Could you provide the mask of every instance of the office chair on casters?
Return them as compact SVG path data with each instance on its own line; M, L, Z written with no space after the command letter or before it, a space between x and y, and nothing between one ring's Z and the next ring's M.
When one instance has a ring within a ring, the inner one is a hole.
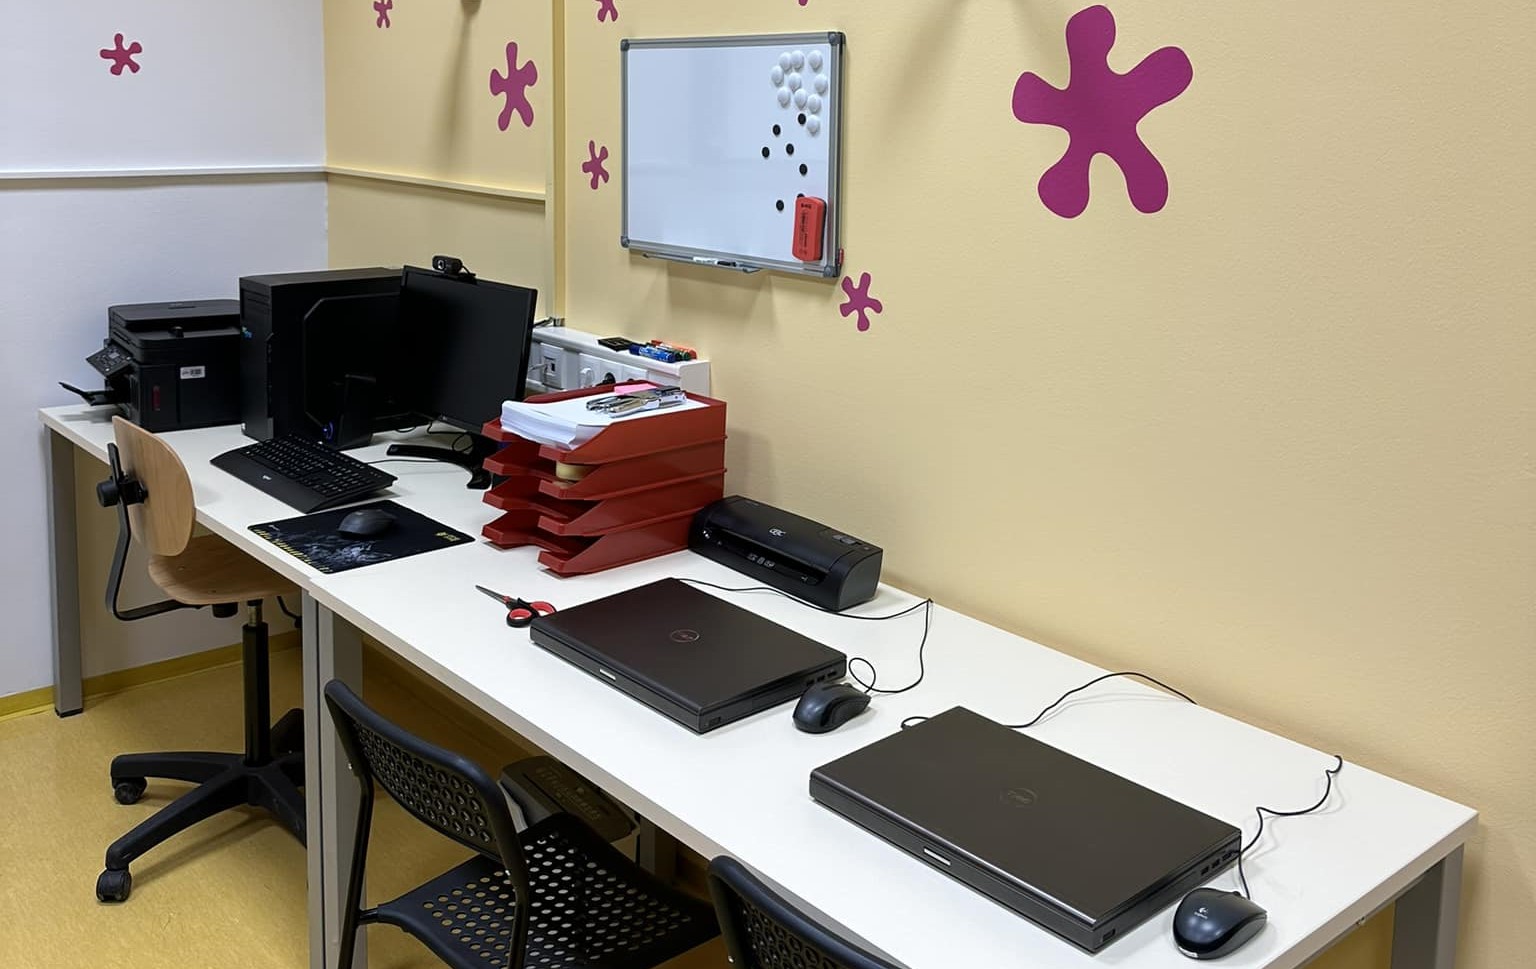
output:
M496 966L514 969L640 969L660 964L714 937L718 932L710 906L660 884L570 814L557 813L517 833L503 793L485 770L467 758L419 739L369 708L344 684L332 680L323 691L351 769L362 785L342 929L339 969L351 968L357 932L370 923L391 924L409 933L453 969ZM369 842L375 782L419 821L477 853L468 860L394 900L363 909L362 888Z
M119 620L133 621L179 609L211 606L214 616L235 617L240 602L248 603L249 617L242 631L243 652L245 749L244 753L182 752L119 755L112 760L110 773L117 802L128 805L139 801L150 777L186 781L197 785L110 845L95 891L100 902L126 901L131 891L130 863L147 851L199 821L235 807L250 805L266 809L302 842L305 836L301 710L291 710L273 727L269 718L270 700L268 634L261 610L263 598L296 591L291 584L214 535L193 537L195 510L190 479L178 456L157 436L119 417L113 417L115 444L108 444L111 477L97 486L99 502L118 511L119 533L106 591L106 605ZM148 571L168 600L125 610L116 601L132 535L137 534L150 553Z
M898 969L891 963L838 937L791 906L732 858L720 855L709 863L709 885L733 969Z

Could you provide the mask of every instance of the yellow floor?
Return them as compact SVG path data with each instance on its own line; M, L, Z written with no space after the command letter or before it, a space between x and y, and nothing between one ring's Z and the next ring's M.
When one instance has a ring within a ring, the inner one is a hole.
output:
M94 885L108 843L184 789L186 785L153 781L139 805L116 805L108 781L108 761L119 752L183 749L240 749L241 669L231 665L91 700L83 715L60 720L49 712L0 722L0 965L10 969L75 969L79 967L240 967L244 969L299 969L308 965L304 852L297 842L254 809L230 812L196 826L133 864L133 896L121 906L96 903ZM516 742L479 721L472 712L446 708L432 688L373 656L366 669L365 691L371 704L420 733L494 768L518 756ZM408 817L391 801L379 799L368 887L377 898L392 897L461 861L466 852ZM379 969L420 969L441 965L413 940L388 926L369 929L370 965ZM273 656L273 711L280 712L297 703L300 693L299 652L284 649ZM717 941L667 965L669 969L722 969L728 963Z

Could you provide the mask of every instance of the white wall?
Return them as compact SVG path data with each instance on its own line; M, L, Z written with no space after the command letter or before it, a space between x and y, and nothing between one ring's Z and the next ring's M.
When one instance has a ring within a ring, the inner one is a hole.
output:
M64 5L33 0L0 0L0 158L0 169L13 171L321 164L323 160L324 102L321 0L135 0L78 0ZM144 50L135 59L141 69L114 76L99 51L113 47L116 33L123 33L125 47L137 41Z
M6 506L0 555L0 697L51 683L44 442L35 409L72 400L55 382L101 385L82 358L101 345L109 304L237 295L237 279L248 274L326 266L326 189L321 174L202 177L192 170L318 168L324 160L321 0L271 0L258 4L193 0L81 0L66 7L28 0L0 0L0 265L0 463L4 468ZM130 625L113 622L101 605L102 582L116 525L112 516L82 501L80 558L86 674L95 674L238 641L238 624L200 614L165 617ZM119 32L142 45L139 71L114 76L99 53ZM152 588L135 576L126 586L130 602L153 595ZM101 475L94 462L79 462L81 493ZM65 177L80 172L153 172L153 177Z

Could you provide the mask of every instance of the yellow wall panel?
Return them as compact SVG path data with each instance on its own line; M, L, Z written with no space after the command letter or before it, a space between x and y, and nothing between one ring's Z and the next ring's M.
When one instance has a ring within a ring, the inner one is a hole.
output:
M1480 808L1484 823L1468 854L1461 966L1494 969L1528 962L1519 927L1536 902L1536 608L1536 380L1536 180L1531 173L1536 73L1516 45L1536 34L1536 7L1514 0L1479 5L1214 5L1189 1L1113 6L1119 32L1107 63L1123 74L1156 49L1176 44L1194 66L1189 89L1145 117L1136 130L1169 173L1167 207L1138 213L1112 160L1093 159L1087 210L1067 220L1042 205L1035 184L1069 144L1065 131L1016 121L1010 99L1021 72L1067 84L1066 22L1084 2L929 2L618 0L619 21L598 22L596 3L411 5L421 37L375 29L368 14L326 3L330 163L529 188L545 179L517 150L526 134L553 136L555 223L546 231L538 205L332 178L332 264L415 261L450 250L486 276L541 286L555 271L540 253L556 238L571 325L697 345L714 362L715 392L729 401L732 488L825 520L884 545L889 580L1106 666L1146 669L1210 705ZM868 273L884 308L864 333L842 314L840 284L644 261L620 249L619 38L824 30L848 33L843 227L848 274ZM552 127L496 132L485 78L506 39L485 18L545 18L556 67L534 89L560 112ZM1318 962L1329 969L1385 966L1391 919L1378 917ZM608 148L612 180L593 191L581 170L590 142ZM1306 818L1266 828L1266 839L1306 838ZM1049 702L1020 683L1018 715ZM380 90L406 92L392 115Z
M597 23L587 3L566 8L566 305L572 326L697 345L714 363L715 391L730 403L732 488L844 527L885 546L889 580L1109 667L1147 669L1218 708L1481 808L1484 825L1469 853L1462 966L1495 969L1527 959L1517 926L1536 900L1536 702L1536 465L1536 333L1532 70L1512 44L1536 33L1529 4L1500 0L1479 6L1154 4L1113 5L1119 33L1108 64L1123 74L1158 47L1178 45L1194 65L1189 89L1142 120L1138 132L1169 172L1170 199L1155 215L1133 209L1120 171L1105 155L1093 159L1088 209L1070 220L1043 206L1035 184L1068 146L1065 131L1017 122L1010 101L1019 74L1032 70L1058 88L1069 78L1064 29L1080 2L721 4L654 0L621 5L618 25ZM619 38L815 30L848 33L844 228L847 274L869 273L884 310L864 333L839 313L840 285L647 261L620 249ZM1381 923L1320 962L1336 969L1381 965L1390 935ZM614 181L593 191L579 169L590 139L609 148ZM1019 683L1018 716L1049 702ZM1301 818L1265 837L1306 838Z
M546 250L544 204L447 190L379 182L375 180L332 175L329 181L329 262L334 267L408 264L427 267L432 254L444 253L462 258L468 268L485 278L539 289L537 316L547 316L551 263Z
M389 12L389 27L382 27L370 4L325 0L327 157L328 164L544 192L553 119L551 104L556 69L552 59L551 7L548 3L459 0L396 3ZM538 77L526 91L534 122L530 128L515 114L504 131L497 127L504 101L491 93L491 71L508 76L507 42L517 42L517 68L532 62Z

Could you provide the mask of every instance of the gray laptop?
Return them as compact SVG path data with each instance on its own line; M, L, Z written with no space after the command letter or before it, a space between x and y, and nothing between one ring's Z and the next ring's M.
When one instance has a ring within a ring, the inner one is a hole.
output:
M813 770L809 788L814 799L931 865L1086 950L1095 952L1234 862L1240 846L1239 829L959 706Z
M814 682L839 679L847 672L845 654L671 577L538 618L530 626L531 641L700 734L798 697Z

